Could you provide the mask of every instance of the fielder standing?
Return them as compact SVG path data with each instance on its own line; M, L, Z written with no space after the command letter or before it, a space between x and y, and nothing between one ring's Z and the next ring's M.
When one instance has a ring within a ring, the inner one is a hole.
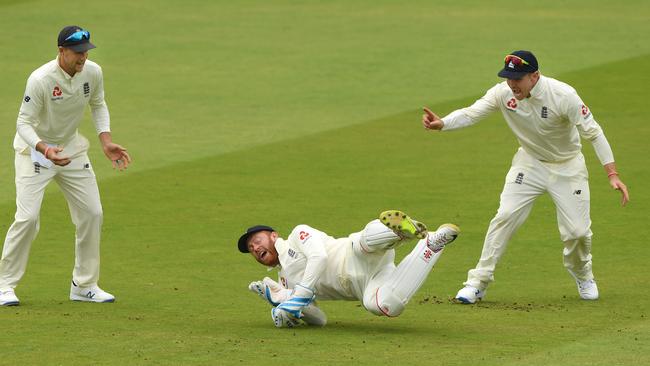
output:
M471 304L483 298L488 284L494 280L493 273L511 237L527 218L537 197L548 191L555 204L560 235L564 245L564 266L576 280L580 297L586 300L596 300L599 294L592 270L591 242L590 197L587 170L581 148L580 138L590 141L607 175L611 187L622 192L622 206L629 201L628 190L619 177L611 148L601 128L594 118L591 112L571 86L540 74L536 57L530 51L515 51L505 57L504 66L497 76L508 79L489 89L485 95L469 107L454 111L442 119L425 107L423 118L424 127L431 130L449 131L473 125L492 112L499 110L521 145L513 159L511 168L506 176L498 211L488 228L480 260L475 268L469 271L467 281L455 297L459 302Z
M61 30L58 36L58 57L33 72L28 79L17 121L17 133L14 140L16 196L17 209L14 222L9 229L4 244L0 266L0 305L18 305L19 301L14 290L25 271L31 244L38 232L40 210L45 188L52 179L58 184L68 203L73 222L76 226L75 261L70 292L70 300L94 302L113 302L115 297L98 287L100 261L99 248L103 214L96 179L87 154L88 140L78 133L78 127L83 117L85 106L89 105L103 151L114 167L120 170L127 168L130 162L130 158L125 148L112 142L109 114L104 98L102 69L95 63L88 60L88 51L95 47L90 41L90 33L78 26L67 26Z
M314 300L359 300L368 311L376 315L394 317L400 315L411 298L424 282L446 245L454 241L460 230L454 224L443 224L434 232L428 232L425 226L400 211L391 210L381 214L379 218L367 224L363 231L338 239L332 237L307 225L300 225L294 228L287 240L282 239L271 227L259 225L250 228L239 238L238 247L241 252L250 254L261 264L271 267L278 266L281 285L269 278L251 283L249 289L258 294L273 306L272 317L276 327L291 327L302 322L314 325L326 325L326 315L315 305ZM421 238L410 254L395 267L395 248L411 238Z

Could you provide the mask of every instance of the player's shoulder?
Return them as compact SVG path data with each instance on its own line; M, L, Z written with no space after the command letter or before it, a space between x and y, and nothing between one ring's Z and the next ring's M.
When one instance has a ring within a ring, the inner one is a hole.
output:
M87 59L84 65L84 71L88 72L89 74L100 75L102 74L102 69L100 65L88 59Z
M294 239L298 242L303 243L312 237L321 235L320 231L308 225L304 224L299 224L294 228L289 236L290 239Z
M578 93L572 86L565 82L546 76L542 76L542 82L546 83L547 87L553 94L563 96L570 95L574 95Z
M57 70L58 64L56 59L42 65L31 73L28 79L28 82L39 82L50 77L53 77Z
M293 228L290 235L300 234L302 232L312 232L317 231L316 229L308 225L304 224L299 224Z
M503 81L496 84L488 90L486 94L493 94L497 97L501 98L502 97L508 96L510 92L510 89L506 81Z

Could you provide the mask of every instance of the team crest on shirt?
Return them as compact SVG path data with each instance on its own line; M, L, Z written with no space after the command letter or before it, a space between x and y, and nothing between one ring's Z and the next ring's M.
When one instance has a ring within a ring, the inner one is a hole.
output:
M585 120L591 116L591 113L587 106L583 104L581 107L581 114Z
M52 100L58 100L63 99L62 92L61 88L57 85L53 88L52 95L51 101Z

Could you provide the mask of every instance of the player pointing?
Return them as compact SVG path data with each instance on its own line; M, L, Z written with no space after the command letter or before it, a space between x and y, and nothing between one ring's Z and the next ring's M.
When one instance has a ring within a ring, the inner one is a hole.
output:
M580 298L593 301L600 295L592 272L590 202L587 170L581 150L580 138L590 141L604 169L611 186L622 193L622 206L629 201L628 190L619 177L611 148L601 128L574 89L567 84L540 74L536 57L530 51L515 51L505 57L504 68L497 74L507 80L492 87L483 97L467 108L457 110L441 119L429 109L424 109L423 124L426 129L447 131L466 127L476 123L492 112L499 110L521 145L514 157L501 196L498 212L489 225L480 259L476 267L469 271L465 287L458 292L456 299L463 303L474 303L484 297L488 284L494 280L493 273L511 237L526 219L536 198L547 191L555 203L561 239L564 243L564 265L577 282Z
M368 311L376 315L394 317L400 315L411 298L424 282L446 245L454 241L460 230L454 224L443 224L434 232L428 232L425 225L412 219L402 212L393 210L381 213L380 218L369 222L363 231L351 234L347 237L336 239L323 232L306 225L296 226L286 240L279 237L278 233L268 226L255 226L250 228L239 238L238 247L242 253L250 253L260 264L279 268L280 284L268 278L250 284L249 289L258 294L272 305L272 316L276 327L291 327L303 322L315 325L325 325L326 319L325 314L315 306L315 300L359 300ZM395 248L412 238L420 239L411 253L403 259L397 267L394 263Z

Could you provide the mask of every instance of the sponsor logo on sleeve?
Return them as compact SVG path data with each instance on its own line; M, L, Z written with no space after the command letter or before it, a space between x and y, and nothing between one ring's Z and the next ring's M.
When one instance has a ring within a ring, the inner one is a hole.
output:
M585 120L591 116L591 113L587 106L583 104L581 107L581 114Z
M31 99L30 97L26 95L24 98L24 100L27 104Z
M299 234L299 238L302 243L306 242L310 237L310 233L309 233L305 231L300 231Z

